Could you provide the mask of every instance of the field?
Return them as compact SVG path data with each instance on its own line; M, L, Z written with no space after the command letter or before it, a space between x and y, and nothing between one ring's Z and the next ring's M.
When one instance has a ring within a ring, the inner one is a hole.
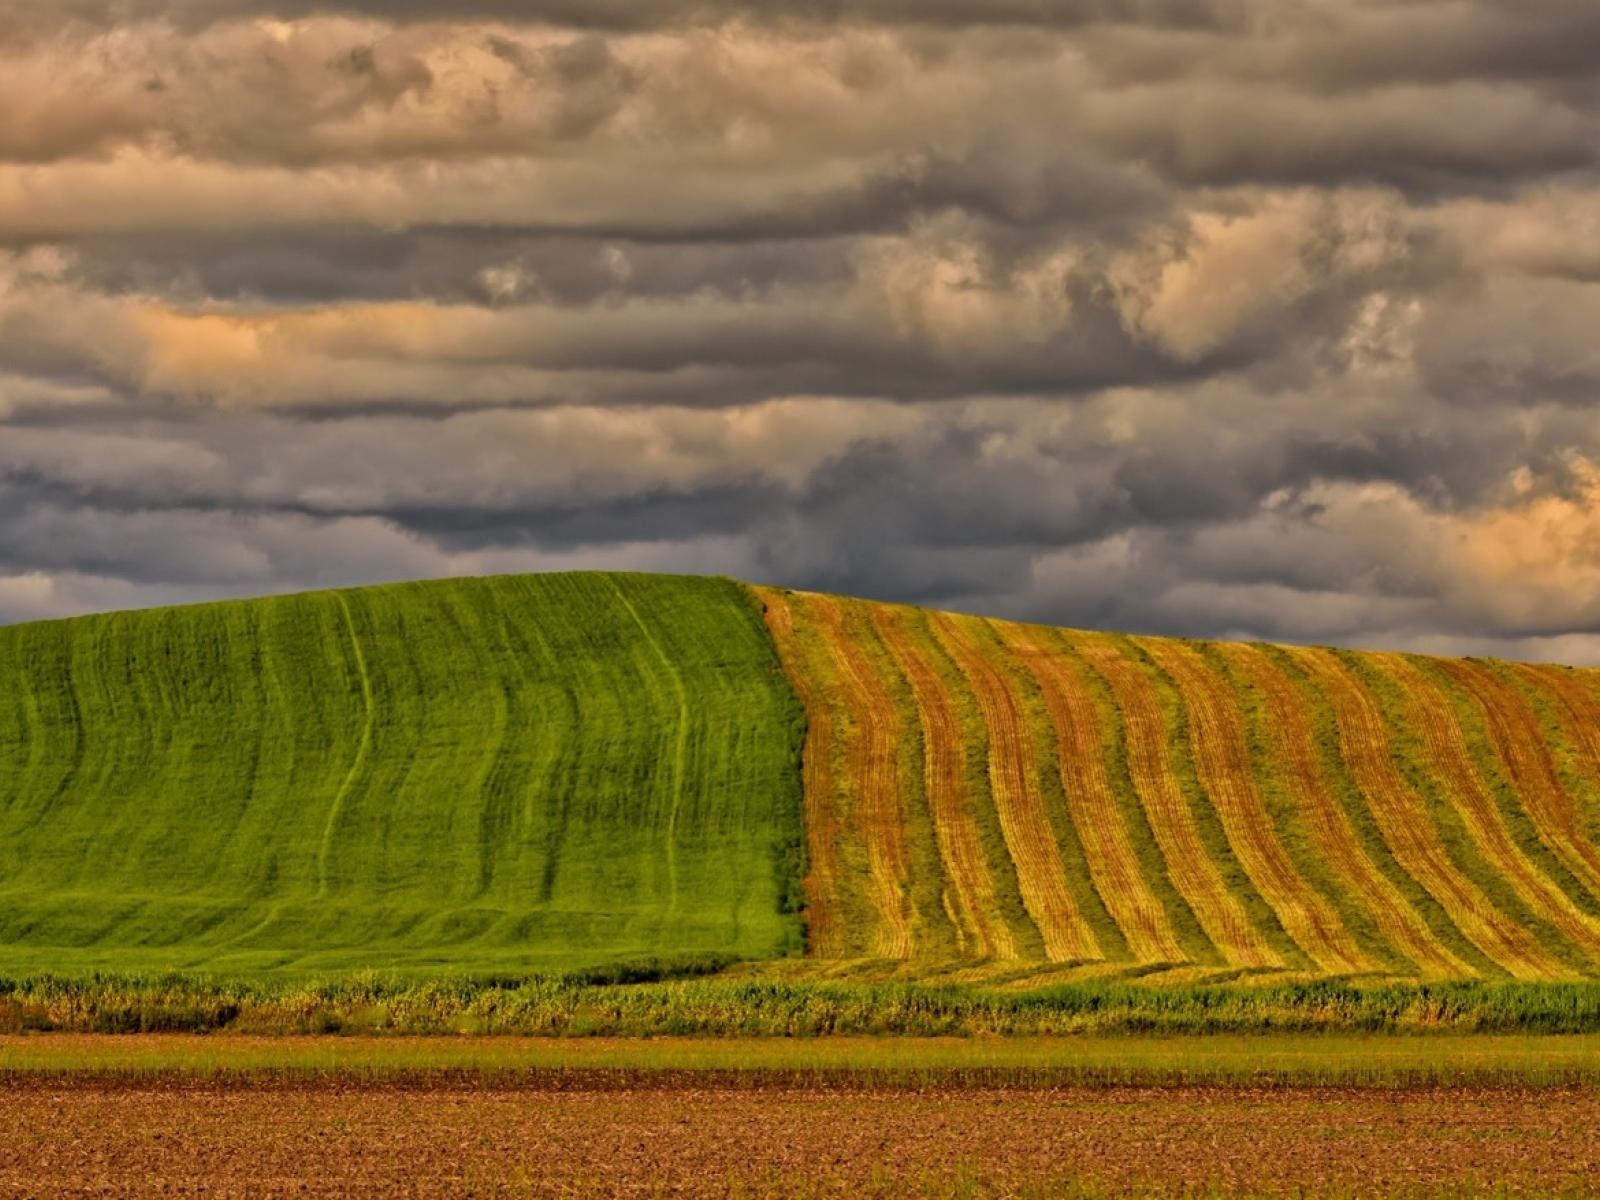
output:
M900 960L902 977L955 961L1034 963L1033 983L1092 976L1181 983L1265 978L1578 980L1600 973L1600 764L1594 731L1600 680L1595 671L1307 648L1195 642L1056 629L775 589L758 589L780 655L811 717L804 766L810 872L806 889L813 954L840 959Z
M80 619L0 629L0 974L126 970L330 973L366 968L513 970L659 955L783 956L802 944L791 888L801 847L798 751L804 723L746 591L729 581L579 574L424 583Z
M1600 1119L1600 1054L1593 1039L1422 1038L967 1040L909 1043L905 1039L786 1042L122 1038L0 1039L0 1193L120 1194L135 1180L149 1193L269 1194L1073 1197L1166 1195L1429 1196L1588 1195L1600 1168L1593 1130Z
M591 573L398 585L0 629L0 1194L198 1193L785 1196L1586 1195L1600 1174L1600 674L1560 668L1061 630L716 580Z

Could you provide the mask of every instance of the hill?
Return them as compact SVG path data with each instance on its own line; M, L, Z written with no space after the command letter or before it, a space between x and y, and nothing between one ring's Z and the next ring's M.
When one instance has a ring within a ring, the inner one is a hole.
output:
M324 971L373 966L521 971L627 957L716 953L761 959L797 947L801 928L785 897L800 837L798 759L803 720L746 589L725 580L592 573L420 583L75 619L0 629L0 971L199 968L235 972L277 967Z
M1062 630L774 589L759 589L779 651L810 715L804 766L810 871L806 883L812 952L823 956L937 960L996 957L1067 964L1117 964L1120 975L1214 980L1259 974L1567 979L1600 975L1600 673L1556 667L1247 644L1220 644Z
M1203 983L1247 978L1577 979L1600 973L1600 673L1557 667L1069 631L708 579L584 573L405 584L0 628L0 977L41 969L325 973L370 967L511 974L640 959L791 959L767 974L1042 982L1050 977Z

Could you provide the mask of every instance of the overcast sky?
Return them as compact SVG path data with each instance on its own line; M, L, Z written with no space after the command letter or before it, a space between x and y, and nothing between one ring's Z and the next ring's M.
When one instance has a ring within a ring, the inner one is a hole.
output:
M1086 626L1600 662L1600 11L1597 0L706 0L0 0L0 621L390 579L594 566L704 573Z

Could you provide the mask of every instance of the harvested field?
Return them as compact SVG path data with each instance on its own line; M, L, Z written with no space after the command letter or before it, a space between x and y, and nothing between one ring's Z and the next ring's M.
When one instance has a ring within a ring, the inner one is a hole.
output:
M1375 863L1318 762L1311 716L1305 697L1265 651L1252 645L1224 646L1223 653L1266 697L1274 725L1273 749L1285 781L1310 829L1316 850L1344 883L1344 893L1352 904L1366 905L1379 931L1393 949L1409 959L1425 977L1449 978L1472 973L1470 967L1440 943L1421 915Z
M1221 820L1234 851L1259 891L1272 907L1287 932L1324 972L1353 973L1370 967L1330 903L1307 884L1274 835L1272 823L1255 784L1243 724L1230 688L1187 646L1169 639L1139 639L1139 643L1177 686L1188 711L1197 773Z
M1011 651L1034 675L1052 722L1061 776L1071 812L1097 887L1112 916L1122 930L1134 957L1142 962L1179 961L1186 957L1170 920L1145 877L1128 826L1118 806L1102 754L1102 733L1094 706L1069 657L1045 649L1041 632L1022 625L996 622L996 630Z
M1110 686L1124 717L1131 775L1173 879L1207 934L1230 962L1247 967L1282 966L1228 886L1202 839L1189 803L1171 769L1166 725L1151 684L1136 665L1106 640L1086 639L1075 647Z
M219 1194L233 1195L824 1196L1077 1196L1193 1193L1377 1196L1444 1194L1582 1194L1600 1182L1600 1093L1593 1089L1487 1086L1404 1088L967 1086L957 1081L888 1088L861 1081L765 1087L647 1072L529 1077L517 1081L441 1076L375 1081L340 1077L229 1081L12 1078L0 1084L0 1193L35 1195Z

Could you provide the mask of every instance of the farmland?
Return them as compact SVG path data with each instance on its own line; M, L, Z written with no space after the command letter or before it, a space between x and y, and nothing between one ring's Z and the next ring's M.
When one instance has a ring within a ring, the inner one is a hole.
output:
M0 629L0 972L140 970L331 973L366 967L527 971L571 962L660 955L780 956L800 946L800 920L788 895L800 841L798 755L803 719L745 590L727 581L575 574L414 584L76 619Z
M703 578L580 573L409 584L85 618L0 629L0 982L15 997L95 974L110 1005L204 975L197 994L271 976L348 992L351 971L378 971L389 988L440 978L462 988L538 987L609 963L614 981L661 982L737 967L727 987L916 986L988 994L1060 987L1253 987L1335 980L1366 985L1577 983L1600 976L1600 683L1593 672L1556 667L1073 631Z
M812 952L839 958L900 959L902 977L952 959L1035 963L1034 982L1091 976L1174 983L1272 978L1578 980L1600 974L1599 765L1593 733L1600 679L1587 670L1296 647L1223 644L1067 630L760 588L780 656L825 737L806 743L810 923L827 932Z
M148 1069L0 1070L0 1192L120 1193L135 1179L147 1193L493 1195L1075 1197L1174 1195L1419 1196L1589 1195L1600 1164L1592 1131L1600 1117L1600 1092L1581 1082L1463 1072L1450 1082L1396 1077L1374 1084L1296 1082L1298 1070L1188 1082L1155 1063L1114 1082L1068 1071L944 1070L913 1076L850 1064L801 1072L756 1069L684 1071L658 1066L512 1068L523 1048L490 1043L503 1069L489 1074L451 1069L436 1042L410 1047L326 1051L314 1066L187 1071ZM247 1047L211 1050L216 1060L247 1060ZM88 1064L96 1049L73 1044L62 1055ZM606 1055L626 1065L630 1048L602 1047ZM1090 1045L1089 1055L1116 1058L1117 1049ZM394 1068L407 1054L428 1065ZM1334 1048L1356 1057L1366 1047Z

